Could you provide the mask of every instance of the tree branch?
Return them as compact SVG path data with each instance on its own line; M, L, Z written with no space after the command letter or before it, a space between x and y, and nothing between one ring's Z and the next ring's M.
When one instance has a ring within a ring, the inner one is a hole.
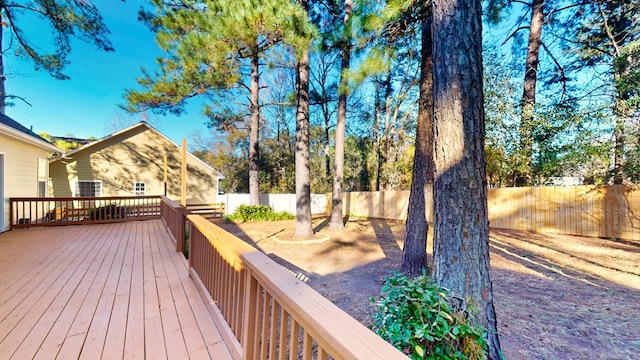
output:
M521 26L514 30L501 44L501 46L503 46L512 38L516 35L516 33L520 31L520 30L529 29L530 26Z
M605 50L597 47L593 45L590 43L578 41L562 36L555 35L561 40L573 44L584 46L588 48L599 52L606 55L613 56L614 56Z
M602 10L602 5L600 1L597 2L597 3L599 11L603 19L603 22L605 31L615 50L615 56L619 56L620 54L620 49L616 41L614 36L611 31L610 27L608 23L608 19L603 9Z
M567 94L566 74L564 69L555 56L550 50L547 46L546 43L541 41L541 44L546 53L548 54L555 64L557 69L560 71L561 75L562 82L563 94Z
M5 94L5 99L9 98L12 99L18 99L22 101L28 105L31 106L33 105L30 103L23 97L15 95L11 95L7 94L6 96Z
M24 48L28 55L34 59L38 57L37 54L33 50L22 37L20 33L20 30L15 26L11 13L7 11L6 13L5 11L5 16L8 20L9 25L12 30L13 34L15 34L17 40L21 47Z
M574 4L573 4L549 11L550 12L546 14L547 16L552 15L559 12L575 7L579 7L581 6L590 4L592 1L587 0L582 2L581 2Z

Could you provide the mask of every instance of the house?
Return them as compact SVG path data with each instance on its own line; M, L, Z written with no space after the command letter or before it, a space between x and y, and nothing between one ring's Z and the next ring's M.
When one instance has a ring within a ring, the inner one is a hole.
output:
M174 200L181 200L181 175L182 151L180 147L156 129L144 121L68 152L62 157L50 163L50 194L55 197L85 197L161 195L165 194L165 157L167 172L166 196ZM218 181L223 176L211 167L188 152L187 157L187 204L217 203Z
M48 167L50 159L59 155L62 151L35 133L4 114L0 114L0 199L2 199L2 206L0 206L0 232L4 231L9 229L9 218L10 214L9 203L9 197L45 197L48 192Z

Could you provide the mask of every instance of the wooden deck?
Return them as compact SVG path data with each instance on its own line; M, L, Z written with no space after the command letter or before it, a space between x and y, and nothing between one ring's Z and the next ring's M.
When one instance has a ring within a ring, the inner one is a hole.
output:
M187 263L182 255L175 252L175 246L162 222L157 220L110 224L15 230L0 234L0 359L214 359L219 360L232 359L194 284L188 274Z

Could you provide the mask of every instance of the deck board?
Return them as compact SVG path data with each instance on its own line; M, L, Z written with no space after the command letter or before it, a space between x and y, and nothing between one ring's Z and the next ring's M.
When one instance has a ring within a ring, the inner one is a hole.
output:
M50 337L55 340L61 338L57 336L65 331L64 327L68 328L75 317L97 273L99 265L99 261L102 257L105 250L108 249L107 243L96 243L94 247L90 249L90 252L71 278L67 281L64 287L51 304L46 308L45 312L34 326L32 330L13 355L15 358L33 358L41 347L47 347L51 346L51 341L44 345L45 339ZM52 349L49 351L56 351Z
M68 359L73 358L100 359L231 359L229 352L213 322L188 273L188 266L182 255L175 252L175 246L161 221L150 220L124 223L43 228L11 231L0 235L0 359Z
M101 259L94 262L98 269L86 277L86 284L88 288L79 289L62 314L52 329L50 334L45 340L36 354L35 359L47 359L53 354L62 354L70 358L77 358L83 345L85 336L93 317L98 301L112 265L115 253L120 243L121 236L117 233L124 230L124 226L112 226L106 236L116 240L105 242L106 246L102 248Z
M40 272L44 277L38 276L37 281L29 281L19 292L19 296L13 297L6 304L9 311L0 311L2 315L7 314L0 322L0 336L2 340L0 348L0 358L7 358L16 352L24 340L29 339L29 334L33 331L37 324L41 323L45 326L54 320L55 314L64 308L64 297L73 292L74 284L79 280L81 272L85 271L85 259L91 259L90 255L96 243L90 242L85 242L75 250L77 250L76 256L67 256L57 261L55 266L45 266L44 270ZM22 358L19 353L16 358ZM4 308L4 303L0 308Z
M183 261L176 257L170 257L168 249L164 249L162 258L166 269L167 279L171 285L172 294L178 317L188 351L189 357L196 358L200 358L204 354L208 354L207 345L203 337L199 327L185 291L185 287L188 287L189 282L184 280L188 277L186 268ZM167 246L169 241L158 242L160 246ZM182 278L180 272L184 275Z
M129 359L144 359L145 356L144 347L137 344L144 344L144 290L143 283L144 281L142 247L142 238L135 241L133 251L133 265L131 277L131 288L129 300L129 315L127 319L126 330L127 336L125 340L124 358ZM138 221L135 225L139 228L146 225Z

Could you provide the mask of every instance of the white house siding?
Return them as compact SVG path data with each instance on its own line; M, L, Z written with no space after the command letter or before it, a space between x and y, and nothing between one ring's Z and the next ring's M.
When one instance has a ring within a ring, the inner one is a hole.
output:
M0 231L8 230L10 225L9 218L10 214L9 203L9 198L14 197L36 197L38 194L38 158L46 159L52 154L47 150L41 149L32 145L19 141L13 139L0 134L0 154L4 155L4 197L3 199L4 215L3 223L0 227Z

